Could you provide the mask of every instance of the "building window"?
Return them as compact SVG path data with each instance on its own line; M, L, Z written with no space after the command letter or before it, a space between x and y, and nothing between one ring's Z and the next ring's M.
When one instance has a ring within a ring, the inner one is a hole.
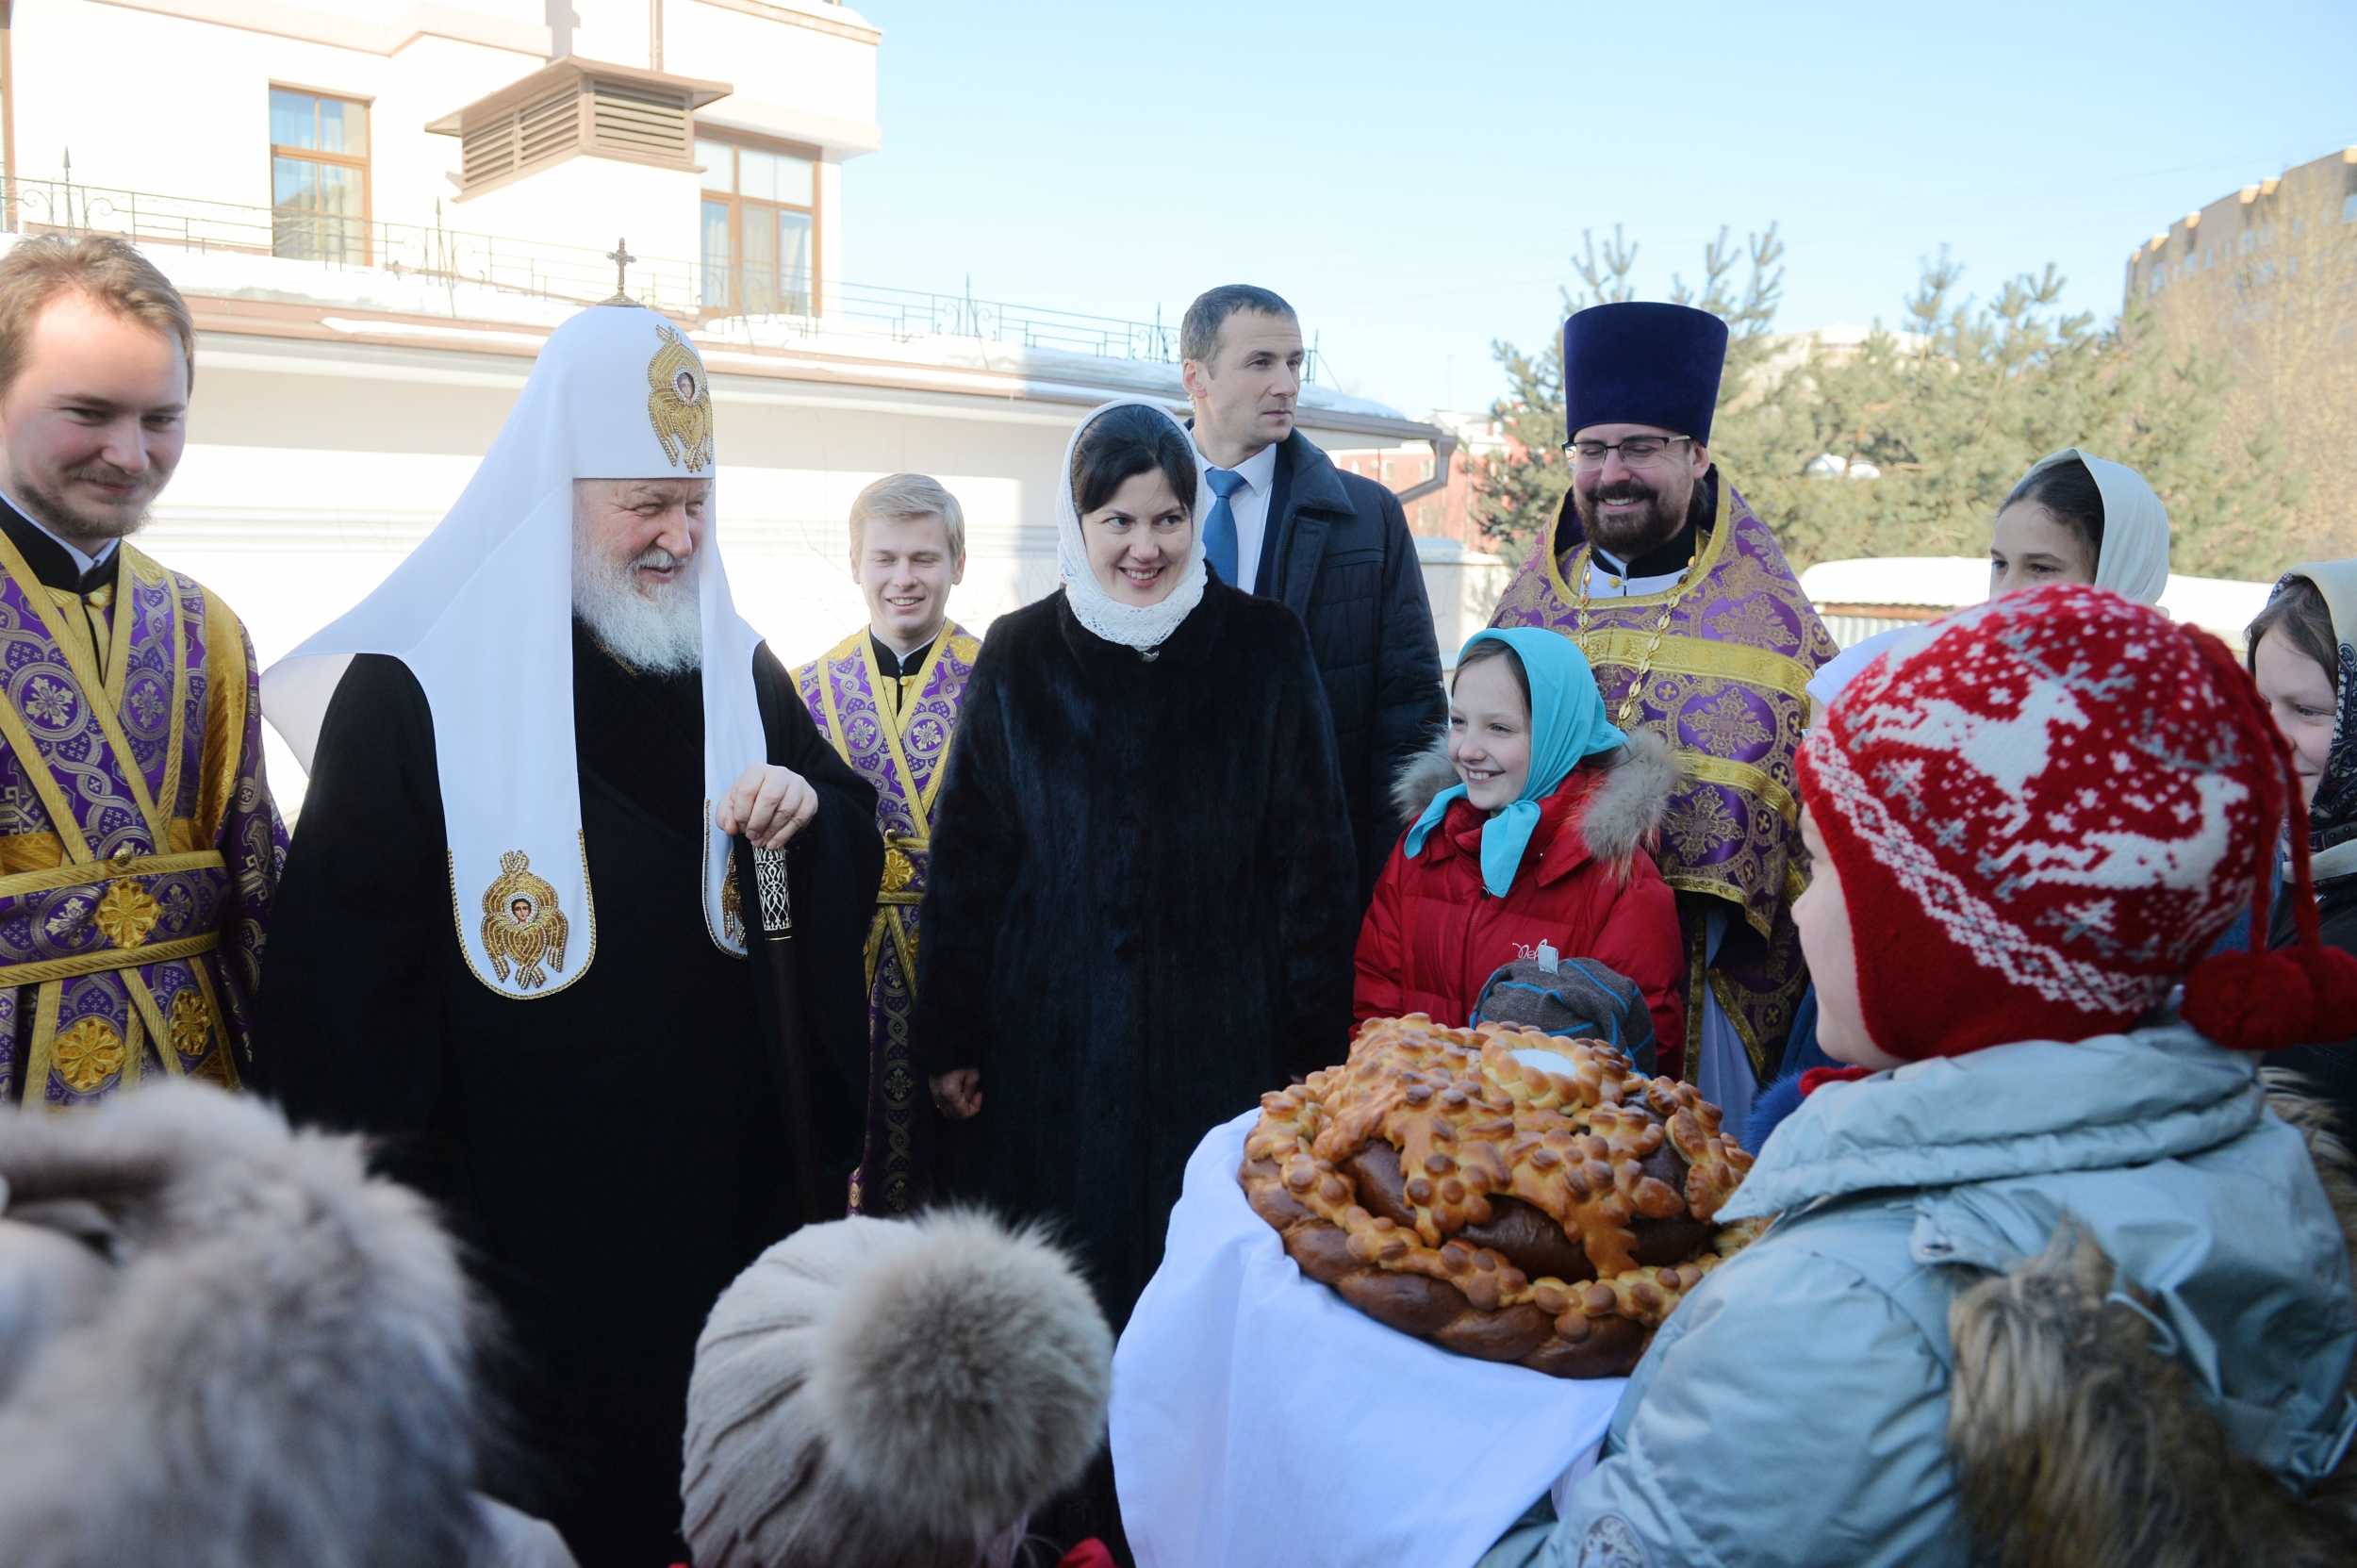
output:
M368 106L357 101L273 86L270 91L270 110L274 256L343 263L365 263L370 259L369 221Z
M816 157L809 153L699 138L695 144L697 160L704 169L701 214L702 308L720 315L814 315L819 290L816 271Z

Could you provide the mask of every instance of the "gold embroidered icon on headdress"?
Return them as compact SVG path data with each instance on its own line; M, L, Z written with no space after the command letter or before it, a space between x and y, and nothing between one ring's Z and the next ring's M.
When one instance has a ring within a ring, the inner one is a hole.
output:
M714 423L712 404L704 368L694 351L669 323L657 322L655 331L662 343L647 368L651 388L648 410L658 442L670 463L696 471L711 465Z
M516 987L529 991L543 985L549 977L540 966L545 959L548 968L562 972L569 931L553 885L530 870L526 853L510 850L501 856L502 874L484 891L482 942L499 982L507 982L510 959L514 962Z

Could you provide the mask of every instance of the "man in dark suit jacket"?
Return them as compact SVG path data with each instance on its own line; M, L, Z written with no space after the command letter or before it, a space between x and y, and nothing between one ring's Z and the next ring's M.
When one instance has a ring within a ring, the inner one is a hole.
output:
M1330 710L1360 865L1359 897L1362 906L1400 831L1388 803L1394 773L1441 732L1447 717L1435 630L1413 542L1396 496L1375 481L1338 470L1321 450L1294 427L1305 354L1298 319L1285 300L1265 289L1231 284L1209 290L1191 305L1180 331L1184 381L1195 410L1195 441L1209 464L1201 522L1211 568L1232 586L1286 602L1308 629Z

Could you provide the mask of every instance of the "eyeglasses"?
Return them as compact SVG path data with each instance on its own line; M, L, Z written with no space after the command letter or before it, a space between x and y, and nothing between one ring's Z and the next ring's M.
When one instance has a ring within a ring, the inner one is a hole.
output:
M1574 457L1579 469L1601 469L1609 454L1619 453L1624 465L1634 468L1658 461L1675 443L1692 441L1691 437L1634 436L1614 443L1592 440L1572 440L1564 442L1563 451Z

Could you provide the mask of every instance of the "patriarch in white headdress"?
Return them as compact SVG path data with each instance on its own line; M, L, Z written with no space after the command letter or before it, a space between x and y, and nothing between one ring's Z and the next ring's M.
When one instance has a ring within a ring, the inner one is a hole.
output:
M600 306L577 315L552 334L506 425L451 513L375 593L268 669L262 682L265 712L308 770L327 705L354 653L388 653L410 667L433 709L457 932L479 979L519 996L579 980L596 956L598 926L582 848L569 621L576 611L622 663L654 673L702 668L705 789L716 817L763 740L751 679L755 633L734 611L713 522L714 411L706 371L692 343L663 315L635 306ZM625 561L600 555L595 526L576 527L576 481L635 482L641 494L596 499L656 500L667 478L700 487L701 537L685 554L653 537ZM559 972L504 961L494 916L517 923L511 910L476 911L477 890L549 886L569 939L551 949ZM703 899L714 941L742 953L742 923L730 919L724 828L708 823ZM644 381L644 401L614 396L615 386Z
M815 1215L842 1212L865 1080L862 943L882 868L873 791L821 739L782 666L734 610L719 550L714 388L685 326L628 303L585 310L553 332L481 468L444 520L378 590L267 672L263 702L312 775L265 965L255 1081L304 1117L375 1133L386 1162L462 1217L499 1266L487 1278L532 1372L506 1391L555 1485L543 1509L569 1542L618 1561L676 1561L677 1467L694 1337L711 1299L764 1248Z

